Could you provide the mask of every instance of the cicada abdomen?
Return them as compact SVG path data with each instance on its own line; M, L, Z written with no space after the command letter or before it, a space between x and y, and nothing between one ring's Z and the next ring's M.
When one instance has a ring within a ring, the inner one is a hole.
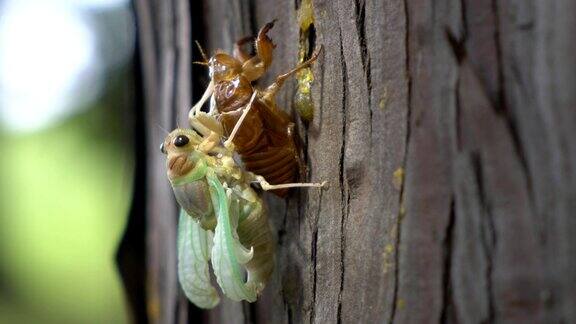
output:
M254 256L246 265L248 273L248 282L253 283L256 287L257 292L261 291L272 273L274 268L274 257L275 247L268 220L266 211L262 202L254 193L255 199L251 202L246 200L242 205L246 206L245 212L241 213L241 218L237 230L240 241L244 246L251 246L254 250Z

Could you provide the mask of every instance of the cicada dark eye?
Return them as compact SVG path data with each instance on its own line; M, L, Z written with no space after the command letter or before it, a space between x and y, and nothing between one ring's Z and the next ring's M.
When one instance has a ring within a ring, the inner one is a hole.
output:
M173 142L176 147L182 147L189 143L189 139L187 136L183 135L178 135L174 140L174 142Z
M161 143L160 148L161 153L165 154L167 153L165 148L164 143Z

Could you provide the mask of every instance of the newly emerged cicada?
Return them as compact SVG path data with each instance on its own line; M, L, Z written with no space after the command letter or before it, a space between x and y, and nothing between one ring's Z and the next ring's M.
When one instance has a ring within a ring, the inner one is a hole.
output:
M186 295L192 303L202 308L212 308L218 304L220 297L210 282L209 263L210 261L218 284L225 295L233 300L254 302L264 287L274 268L274 253L275 247L263 202L250 184L257 183L263 190L273 190L304 186L322 186L323 184L307 184L295 183L276 185L271 185L261 176L245 170L235 163L233 140L254 103L258 94L254 93L227 140L223 142L222 125L212 116L201 114L192 116L195 125L201 125L197 132L191 129L176 129L169 134L161 146L162 152L167 155L167 174L178 202L182 209L180 214L178 234L178 274L180 283Z
M191 123L194 124L202 106L208 99L212 97L211 115L215 115L222 126L225 136L230 136L252 94L259 93L250 112L245 118L244 125L237 133L233 142L247 170L263 176L270 184L280 184L294 182L305 172L294 123L289 115L277 106L275 96L286 80L298 72L308 67L318 58L321 48L314 52L310 59L300 64L290 71L277 77L274 83L260 92L251 84L264 74L272 62L274 45L267 34L275 22L271 22L265 25L259 32L256 38L246 37L236 43L233 55L219 51L208 60L202 50L205 62L200 63L208 66L211 80L202 98L192 109L190 113ZM243 50L242 45L254 40L256 55L251 56ZM283 197L287 195L287 188L273 191L276 195Z

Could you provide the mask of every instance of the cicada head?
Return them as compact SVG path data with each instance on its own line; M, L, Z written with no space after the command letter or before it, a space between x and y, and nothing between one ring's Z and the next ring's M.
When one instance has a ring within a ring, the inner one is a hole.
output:
M197 149L203 138L194 131L190 129L176 129L170 133L160 147L161 152L167 155L166 168L167 166L167 173L170 180L173 181L188 174L194 167L202 155Z
M238 60L231 56L225 53L216 53L209 61L209 73L211 78L216 82L225 81L229 81L241 74L242 70L242 64Z

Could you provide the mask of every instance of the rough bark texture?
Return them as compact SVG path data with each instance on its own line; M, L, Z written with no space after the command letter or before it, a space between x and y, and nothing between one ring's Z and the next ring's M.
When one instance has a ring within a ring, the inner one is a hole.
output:
M122 265L138 262L129 251L146 251L146 276L134 281L135 273L124 270L138 319L161 323L180 323L200 319L214 323L336 323L519 322L565 323L576 322L576 217L576 146L572 141L576 134L576 42L572 40L576 27L576 5L573 1L377 0L315 0L315 45L325 48L314 68L313 96L316 109L313 123L297 126L306 146L309 181L329 180L328 190L300 190L284 201L266 194L270 218L278 241L277 266L271 281L256 304L223 302L217 309L202 313L187 304L179 289L176 276L176 207L165 175L164 158L156 148L165 135L162 130L185 124L186 111L206 83L206 72L190 63L200 56L193 49L193 39L199 39L211 54L217 47L229 51L235 39L255 33L265 22L279 18L270 35L277 45L274 64L260 85L267 85L276 75L296 65L300 34L295 13L300 1L240 0L187 1L183 0L134 0L139 36L144 119L139 176L146 179L139 183L128 234L118 255ZM280 105L291 112L295 83L289 82L279 94ZM136 219L145 219L145 240L134 231Z

